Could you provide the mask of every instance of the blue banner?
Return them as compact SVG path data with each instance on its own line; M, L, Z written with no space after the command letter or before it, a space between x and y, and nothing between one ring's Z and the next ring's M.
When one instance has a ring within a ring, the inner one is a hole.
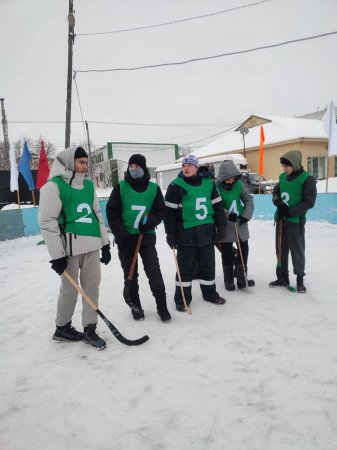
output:
M30 167L30 161L32 158L30 153L26 142L25 141L23 152L19 161L18 168L20 173L21 173L25 180L28 186L31 191L35 189L35 187Z

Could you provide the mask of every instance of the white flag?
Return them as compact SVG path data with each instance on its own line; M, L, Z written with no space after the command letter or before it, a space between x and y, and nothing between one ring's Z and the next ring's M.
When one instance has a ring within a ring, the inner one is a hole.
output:
M14 147L13 142L10 146L10 164L11 168L10 185L10 189L13 193L15 190L19 190L18 183L18 173Z
M333 102L331 101L322 119L323 123L323 128L327 133L329 138L328 149L328 156L337 155L337 126L336 121L335 108Z

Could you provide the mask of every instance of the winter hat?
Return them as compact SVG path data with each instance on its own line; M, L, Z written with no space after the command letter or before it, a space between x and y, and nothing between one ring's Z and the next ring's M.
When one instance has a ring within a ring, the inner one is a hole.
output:
M292 166L292 163L287 159L283 157L280 158L280 162L282 165L291 166Z
M75 152L74 155L74 159L86 157L84 158L88 158L88 154L86 152L82 147L78 147Z
M198 159L195 155L191 154L189 154L183 158L182 165L185 164L191 164L198 168L199 167L199 163Z
M129 167L132 164L136 164L142 168L145 174L147 170L146 163L146 159L143 155L139 154L133 154L130 158L128 164Z

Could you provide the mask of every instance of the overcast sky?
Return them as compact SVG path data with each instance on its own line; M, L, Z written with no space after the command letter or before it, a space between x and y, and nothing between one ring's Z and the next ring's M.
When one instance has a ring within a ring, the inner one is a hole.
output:
M324 37L265 50L173 66L142 70L99 73L77 73L76 77L84 119L88 121L120 122L146 124L165 124L161 126L144 126L106 125L89 123L91 140L102 146L108 141L165 142L188 144L218 133L242 122L251 114L293 116L324 109L330 99L337 103L337 35ZM224 13L165 26L111 34L86 36L79 34L118 30L163 23L216 12L243 5L255 3L259 0L117 0L74 0L77 36L74 47L74 70L124 68L181 61L249 49L331 32L337 31L337 0L272 0L253 6ZM0 96L4 97L9 126L9 137L11 141L26 135L36 139L41 134L61 148L64 144L64 124L15 124L16 121L64 121L66 102L68 0L0 0L0 53L1 57L0 80ZM71 141L78 143L85 138L83 125L73 123ZM81 116L75 86L73 85L72 120L81 121Z

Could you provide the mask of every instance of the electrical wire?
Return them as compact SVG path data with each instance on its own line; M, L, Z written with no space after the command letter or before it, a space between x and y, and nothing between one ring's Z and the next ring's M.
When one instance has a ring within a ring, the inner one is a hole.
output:
M79 106L80 111L82 119L82 124L84 129L84 133L86 137L87 138L88 138L83 115L81 103L79 95L79 93L76 78L76 74L74 74L73 78L77 94L77 95Z
M238 124L234 126L222 131L222 132L217 133L209 136L205 138L195 141L187 143L181 144L182 145L186 146L198 143L204 141L213 137L215 137L225 133L236 128L238 125Z
M260 1L235 7L234 7L219 11L203 15L200 15L163 23L132 28L115 30L111 31L102 32L84 33L76 33L76 36L83 36L102 35L119 33L136 31L166 26L184 22L200 19L217 15L230 12L237 10L259 5L260 4L272 1L273 0L262 0Z
M114 125L136 126L155 127L193 127L197 128L218 127L228 125L232 123L232 122L202 124L184 123L148 123L126 122L120 122L98 121L93 121L87 120L87 123L93 124ZM65 120L61 121L8 121L8 124L65 124ZM79 123L83 124L83 120L72 120L71 122L72 124Z
M302 38L295 39L274 44L266 45L258 47L242 50L204 57L195 58L183 61L177 62L173 62L141 66L126 68L97 69L78 70L73 72L75 73L104 72L131 71L146 69L156 68L160 67L182 65L200 61L242 54L278 47L291 44L320 38L337 34L337 31L330 32Z

